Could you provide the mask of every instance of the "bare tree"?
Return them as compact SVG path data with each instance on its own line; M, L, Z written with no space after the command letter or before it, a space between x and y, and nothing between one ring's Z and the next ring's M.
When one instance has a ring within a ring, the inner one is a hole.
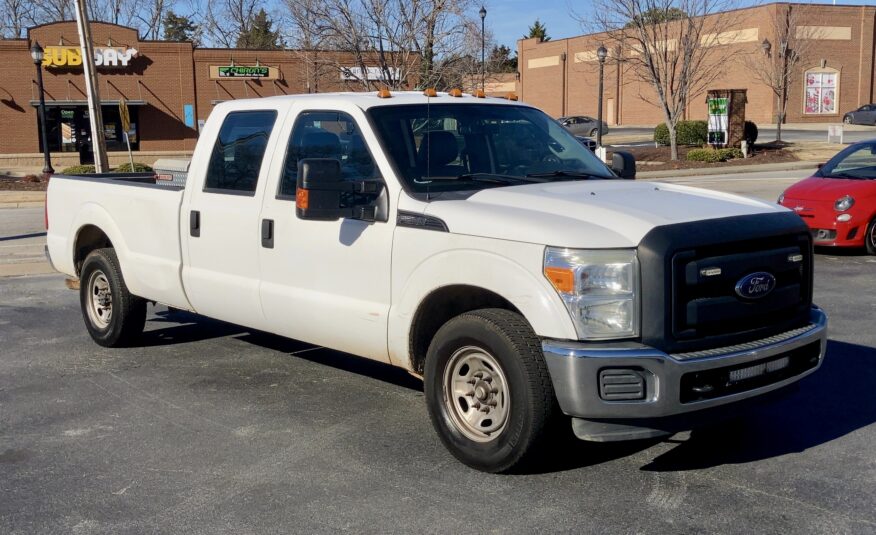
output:
M214 45L218 45L228 48L235 48L240 35L249 32L253 20L257 12L266 6L261 0L220 0L218 1L208 1L204 15L203 26L208 40Z
M33 2L26 0L3 0L1 4L4 16L0 21L0 37L7 38L17 38L22 37L27 27L32 24L35 13L35 7Z
M155 40L160 39L162 35L163 22L167 12L174 8L172 0L153 0L143 5L141 3L141 9L135 11L135 18L138 22L141 36L146 39Z
M33 0L35 14L33 22L38 24L57 21L71 20L75 20L75 14L74 3L69 0Z
M349 85L372 91L375 87L406 88L416 81L425 86L440 86L445 77L443 71L446 67L460 63L449 59L464 56L474 24L468 10L472 0L285 0L297 36L291 40L304 50L318 50L319 59L316 64L334 71Z
M801 7L788 4L776 4L769 21L768 31L776 41L771 43L767 37L763 40L761 49L743 57L743 64L752 75L772 90L776 98L776 141L781 141L782 125L785 120L789 89L797 80L801 64L805 63L812 54L815 43L812 36L798 30L798 25Z
M668 128L670 137L671 159L678 159L676 128L693 97L701 94L726 68L727 57L718 57L712 49L723 44L722 34L734 25L736 14L728 9L732 7L732 0L593 0L591 15L594 27L603 33L602 37L608 49L620 51L618 59L627 73L652 87Z

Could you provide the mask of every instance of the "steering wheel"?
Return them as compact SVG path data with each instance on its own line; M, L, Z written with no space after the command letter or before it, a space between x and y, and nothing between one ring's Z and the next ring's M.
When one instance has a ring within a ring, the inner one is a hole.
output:
M541 160L542 163L556 164L558 165L562 164L562 163L561 159L557 156L552 154L546 154Z

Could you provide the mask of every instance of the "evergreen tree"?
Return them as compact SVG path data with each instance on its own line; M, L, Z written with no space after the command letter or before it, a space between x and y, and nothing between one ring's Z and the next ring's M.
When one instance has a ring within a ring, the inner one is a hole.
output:
M189 17L178 15L172 11L168 11L163 20L164 30L164 40L171 41L191 41L197 44L198 28Z
M539 19L538 18L529 28L528 34L523 36L524 39L529 38L540 38L542 42L550 41L551 38L547 35L545 25L541 23Z
M239 34L236 45L239 48L256 49L281 49L283 45L280 35L279 30L272 30L272 23L264 9L260 9L258 13L251 19L248 29L244 30Z
M492 72L502 73L511 72L516 72L517 68L517 58L515 54L512 58L512 52L510 48L504 45L500 45L493 47L489 54L488 59L489 70Z

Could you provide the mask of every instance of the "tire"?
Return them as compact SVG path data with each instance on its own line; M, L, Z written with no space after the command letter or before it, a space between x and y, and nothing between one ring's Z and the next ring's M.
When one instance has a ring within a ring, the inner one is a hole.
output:
M876 255L876 217L871 221L867 228L867 233L865 239L866 248L867 252L871 255Z
M433 339L427 353L424 374L425 395L431 420L442 442L457 459L475 469L490 473L507 472L525 465L545 443L549 428L559 410L539 340L527 322L518 314L504 309L482 309L460 315L443 325Z
M844 123L849 125L853 124L852 117L850 116L845 116L843 120Z
M598 133L598 129L595 128L591 130L589 134L589 137L596 137Z
M142 332L145 324L146 310L146 300L130 294L124 281L114 249L106 248L93 251L84 260L80 275L80 300L81 310L86 327L93 340L98 344L105 347L120 347L132 345Z

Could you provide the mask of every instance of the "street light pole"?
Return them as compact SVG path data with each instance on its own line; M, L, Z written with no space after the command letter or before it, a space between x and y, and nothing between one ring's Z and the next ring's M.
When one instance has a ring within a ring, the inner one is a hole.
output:
M482 26L481 37L482 45L481 78L481 90L485 93L485 19L487 11L483 5L480 9L479 14L482 22Z
M601 44L597 51L597 56L599 63L598 97L597 126L597 147L602 148L603 115L603 94L604 72L604 65L607 55L607 49Z
M51 163L47 132L45 106L45 100L43 79L42 72L42 64L44 56L44 50L37 41L31 48L31 55L37 71L37 79L39 95L39 105L38 112L40 127L40 131L44 160L43 175L47 177L54 173Z

